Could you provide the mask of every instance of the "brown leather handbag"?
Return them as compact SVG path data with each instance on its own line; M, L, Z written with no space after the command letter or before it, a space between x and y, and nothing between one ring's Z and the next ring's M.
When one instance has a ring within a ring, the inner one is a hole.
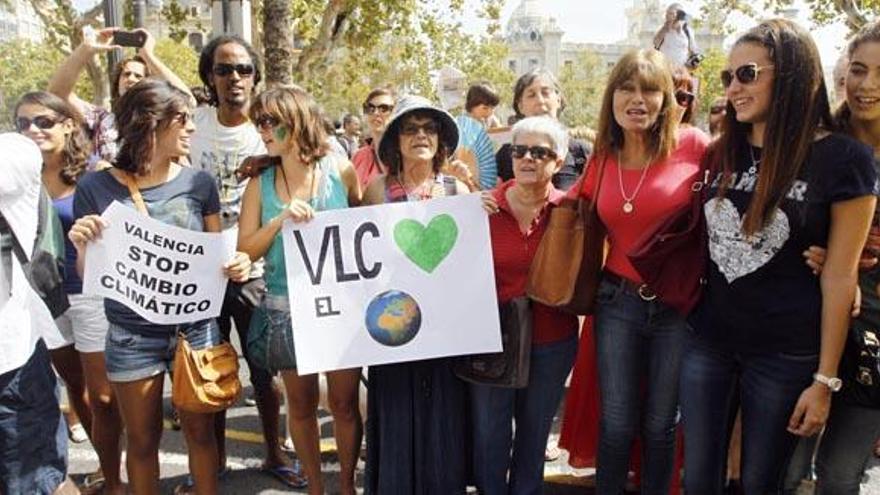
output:
M604 160L600 166L593 165L587 169L588 185L591 172L597 175L592 198L587 200L581 197L576 200L566 199L551 210L547 226L538 249L531 265L526 290L527 295L537 302L579 315L590 315L593 311L604 259L605 229L598 216L597 207L598 190L604 170ZM580 180L574 187L581 188Z
M238 376L239 366L238 356L233 346L227 342L204 349L194 350L181 333L178 337L173 368L172 391L172 403L180 410L198 413L214 413L228 408L236 402L241 392L241 384Z

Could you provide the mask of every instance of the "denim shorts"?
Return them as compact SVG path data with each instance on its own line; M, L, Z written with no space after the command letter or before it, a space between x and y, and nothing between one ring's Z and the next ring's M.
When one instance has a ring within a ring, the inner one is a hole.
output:
M28 362L22 367L0 375L0 493L7 495L51 495L65 479L67 466L67 429L59 408L55 375L52 370L46 345L40 340Z
M152 377L171 370L176 348L178 332L183 333L193 349L202 349L217 345L221 342L219 329L214 318L178 326L175 332L150 334L133 332L111 322L107 336L105 352L106 366L108 377L111 382L130 382Z
M280 370L297 369L295 353L290 308L287 296L277 296L267 295L255 310L251 319L247 340L248 352L251 358L256 365L273 373Z

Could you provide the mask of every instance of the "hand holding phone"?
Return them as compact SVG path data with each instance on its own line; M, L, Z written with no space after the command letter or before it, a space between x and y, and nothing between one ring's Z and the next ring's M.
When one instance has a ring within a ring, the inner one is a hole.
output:
M146 34L142 31L120 31L122 30L114 32L113 37L113 44L125 47L134 47L139 48L143 46L146 41Z

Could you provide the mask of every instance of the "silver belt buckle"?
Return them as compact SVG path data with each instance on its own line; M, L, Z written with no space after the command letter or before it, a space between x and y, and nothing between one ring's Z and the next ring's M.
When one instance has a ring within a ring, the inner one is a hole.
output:
M657 294L652 291L646 284L642 284L637 288L637 293L642 300L650 302L657 298Z

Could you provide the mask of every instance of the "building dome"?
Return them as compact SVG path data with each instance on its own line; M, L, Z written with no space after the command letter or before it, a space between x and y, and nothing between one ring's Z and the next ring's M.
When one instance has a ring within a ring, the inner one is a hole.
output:
M547 28L554 24L551 18L541 8L539 0L522 0L519 5L512 14L507 24L506 36L509 41L540 41Z

